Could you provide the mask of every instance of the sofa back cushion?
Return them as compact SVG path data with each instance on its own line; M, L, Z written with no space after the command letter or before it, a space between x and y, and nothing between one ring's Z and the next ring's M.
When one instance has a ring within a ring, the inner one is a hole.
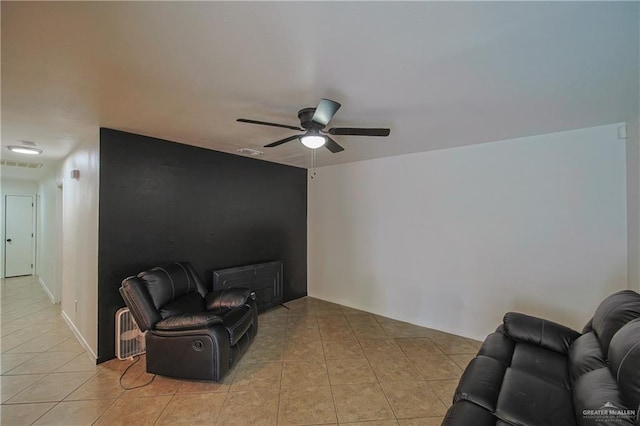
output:
M205 307L204 300L198 292L190 292L168 303L159 309L160 314L163 319L176 315L189 313L190 314L202 312L206 310Z
M574 341L570 348L568 353L569 357L569 369L572 382L574 382L582 375L593 370L607 367L607 363L606 358L602 351L600 344L594 332L592 331L584 334Z
M640 414L640 319L636 319L623 326L615 335L611 341L608 354L611 369L614 376L623 395L624 400L628 407L635 410Z
M632 290L623 290L608 297L599 305L594 314L591 324L593 330L597 336L604 354L608 353L610 341L617 331L630 321L640 317L640 295Z
M136 323L142 332L153 328L157 322L162 319L160 313L155 306L144 282L136 276L126 278L123 282L119 290L126 304L134 318Z
M177 313L204 311L204 300L194 273L187 263L174 263L151 269L138 274L138 278L143 281L156 308L160 311L162 318L166 318Z

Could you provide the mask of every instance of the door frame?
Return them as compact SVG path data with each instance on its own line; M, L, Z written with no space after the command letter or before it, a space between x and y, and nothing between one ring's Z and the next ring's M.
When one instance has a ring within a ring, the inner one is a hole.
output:
M1 195L0 206L2 214L2 222L0 225L0 234L2 243L0 249L0 253L1 257L0 262L0 277L5 279L6 257L6 236L6 200L7 196L27 196L31 197L34 208L33 220L32 227L34 235L33 239L32 252L33 269L32 276L37 275L38 269L37 256L38 234L38 229L37 225L38 221L38 198L36 193L29 193L3 192Z

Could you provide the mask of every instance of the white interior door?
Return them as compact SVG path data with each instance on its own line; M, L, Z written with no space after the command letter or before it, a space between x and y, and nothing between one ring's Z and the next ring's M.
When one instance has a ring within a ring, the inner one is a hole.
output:
M5 276L10 277L26 275L32 275L34 270L34 210L34 200L33 196L23 195L7 195L5 199Z

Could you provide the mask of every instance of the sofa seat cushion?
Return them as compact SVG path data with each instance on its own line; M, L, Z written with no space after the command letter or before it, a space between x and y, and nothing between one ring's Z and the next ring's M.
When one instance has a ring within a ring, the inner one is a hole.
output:
M160 314L163 319L171 317L177 314L188 313L196 313L205 311L204 299L196 292L191 292L176 299L170 302L159 309Z
M197 313L191 313L177 314L159 321L155 327L158 330L165 331L192 330L205 328L223 323L222 318L213 313L205 312L201 312Z
M506 365L492 358L484 356L478 356L471 360L464 372L460 380L454 395L454 402L464 401L468 401L482 407L491 412L495 411L503 380L507 367Z
M461 401L452 406L447 413L442 424L451 425L463 425L486 426L504 425L506 423L499 422L494 415L485 409L471 402Z
M572 345L569 350L569 364L571 380L574 382L581 376L587 372L602 368L607 366L600 344L594 331L585 334L578 338Z
M224 327L227 329L230 337L230 344L235 345L244 335L253 323L253 311L249 305L243 305L241 307L231 310L222 317Z
M519 342L514 347L512 367L489 356L479 355L472 360L464 371L454 395L454 407L460 403L467 402L490 413L495 413L494 423L500 420L506 424L527 425L549 424L562 425L575 424L567 363L567 359L558 353ZM456 419L478 410L474 408L466 408L456 415ZM489 348L495 348L495 342L501 338L493 336ZM444 424L476 424L470 421L466 422ZM544 423L543 419L553 419L553 423Z
M563 387L522 371L508 368L505 374L495 413L496 417L508 423L519 425L550 425L564 426L576 424L573 407L571 391Z
M522 371L546 381L557 385L567 389L571 388L569 377L568 361L567 357L556 352L535 345L524 343L517 343L514 352L512 359L511 366L514 370Z
M516 342L501 332L497 332L491 334L486 338L478 352L478 356L485 356L496 360L509 367L531 373L551 382L555 383L566 388L570 388L569 371L567 361L567 357L556 352L532 344Z

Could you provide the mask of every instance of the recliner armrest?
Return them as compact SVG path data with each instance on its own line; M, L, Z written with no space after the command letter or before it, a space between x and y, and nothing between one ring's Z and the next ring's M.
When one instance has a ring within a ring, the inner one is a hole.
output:
M578 332L560 324L540 318L514 312L509 312L504 317L503 322L505 334L514 340L521 342L533 344L562 354L567 354L569 346L581 335Z
M155 325L155 329L165 331L190 330L203 329L218 324L222 324L223 322L222 318L212 312L200 312L196 313L185 313L171 316L160 321Z
M236 308L246 304L248 300L255 300L255 292L247 288L231 288L227 289L208 293L205 297L205 306L208 311L215 311L228 310Z

